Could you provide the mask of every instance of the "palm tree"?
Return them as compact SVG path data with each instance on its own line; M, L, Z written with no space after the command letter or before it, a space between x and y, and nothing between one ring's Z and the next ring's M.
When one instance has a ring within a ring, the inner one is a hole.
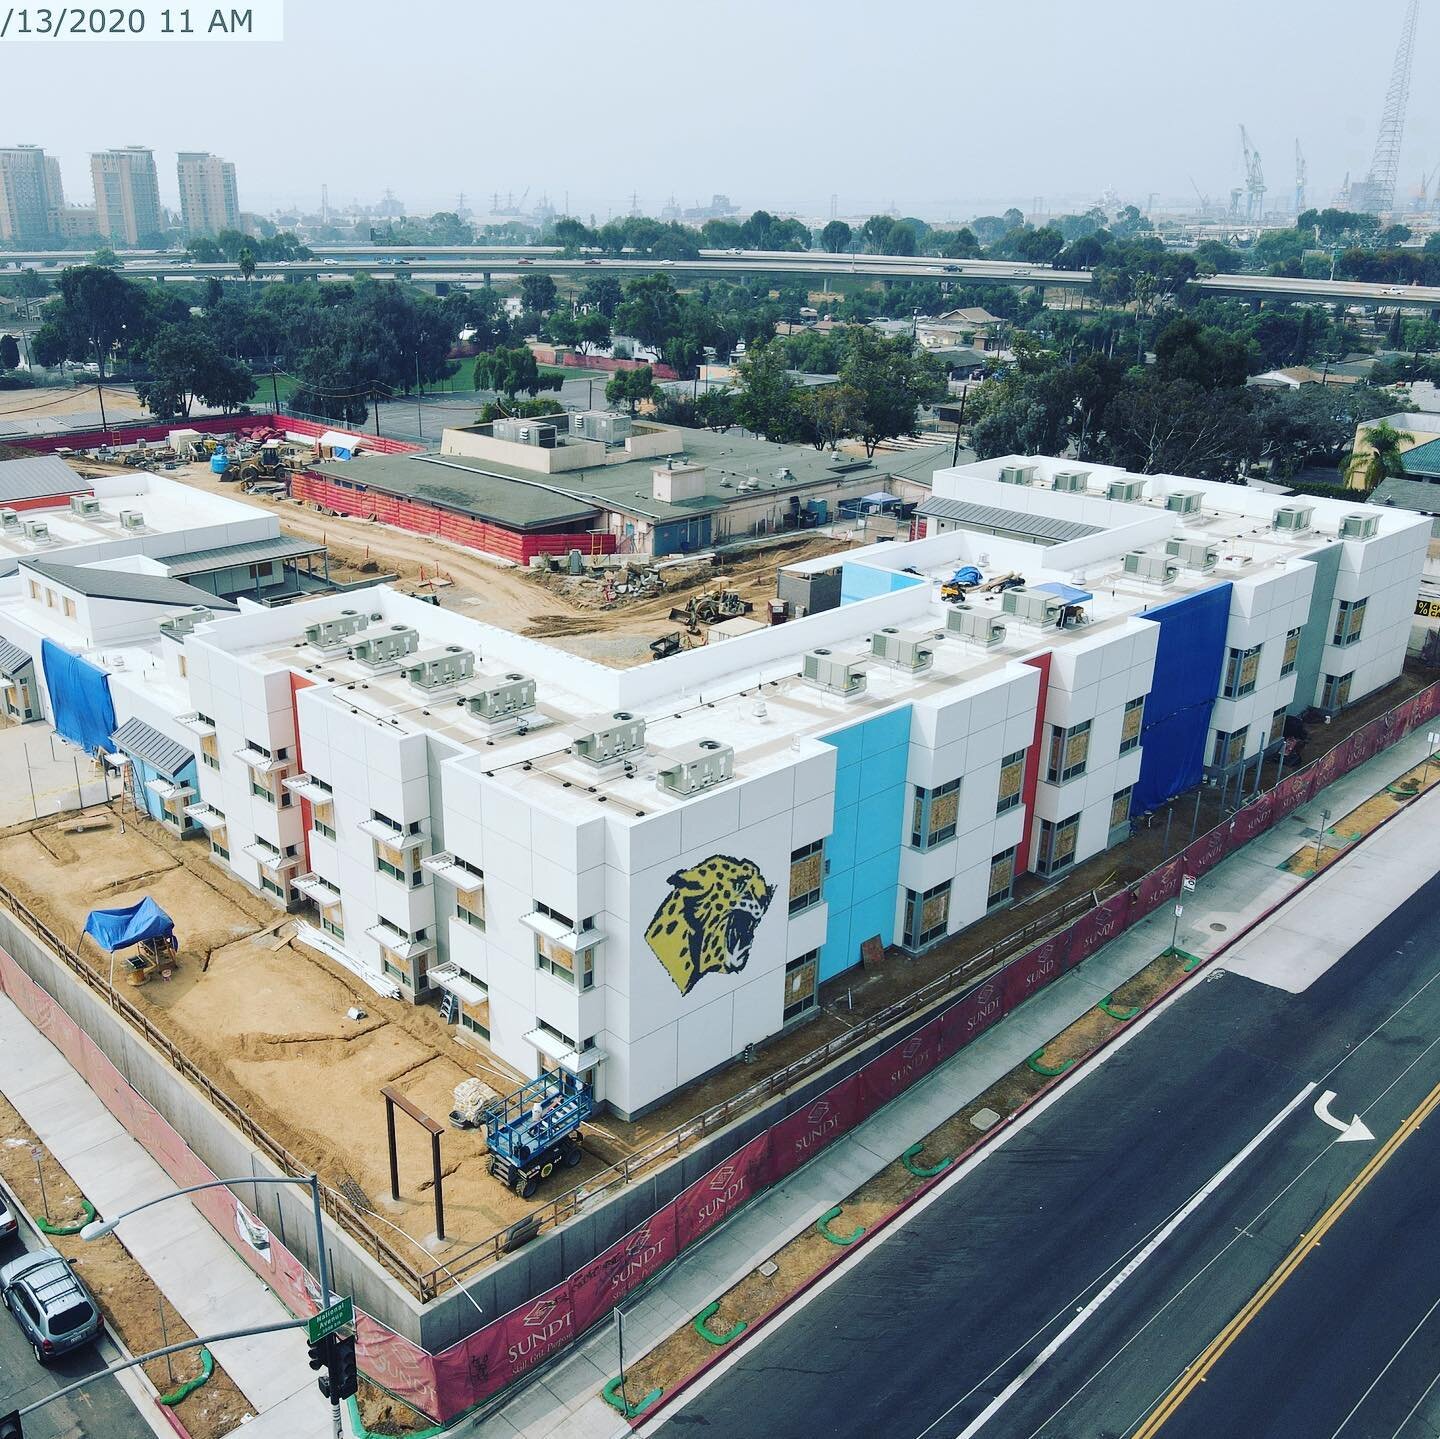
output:
M1347 465L1347 481L1357 488L1372 489L1383 479L1405 474L1402 456L1405 449L1415 444L1415 437L1408 432L1396 430L1385 420L1365 428L1360 438L1367 448L1362 452L1357 445Z
M238 266L244 280L248 282L253 276L256 267L255 258L251 250L247 247L240 250L237 261Z

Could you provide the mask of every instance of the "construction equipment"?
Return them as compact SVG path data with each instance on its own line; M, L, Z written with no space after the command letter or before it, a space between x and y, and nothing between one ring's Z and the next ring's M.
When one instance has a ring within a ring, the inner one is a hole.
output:
M668 633L650 642L649 647L653 659L658 660L663 659L681 651L683 647L681 632L677 630Z
M594 1097L590 1086L565 1070L547 1071L509 1095L485 1103L480 1114L490 1155L489 1172L523 1198L532 1198L539 1183L561 1167L575 1167L583 1157L581 1125L594 1111Z
M258 451L241 460L238 476L247 490L254 482L283 483L288 479L289 470L277 439L265 440Z
M1240 133L1246 172L1246 223L1258 223L1263 217L1263 203L1266 190L1260 153L1252 147L1245 126L1240 124Z
M742 598L737 590L721 589L703 592L700 596L692 596L685 606L672 608L668 617L673 621L683 621L693 634L700 625L708 625L747 614L753 610L753 603Z

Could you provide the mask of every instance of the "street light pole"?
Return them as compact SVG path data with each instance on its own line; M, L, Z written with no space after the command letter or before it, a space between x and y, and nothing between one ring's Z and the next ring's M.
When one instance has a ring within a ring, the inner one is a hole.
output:
M320 1310L331 1307L332 1297L328 1259L326 1251L318 1173L305 1176L242 1176L218 1179L178 1189L136 1206L108 1220L94 1220L81 1227L80 1237L87 1242L111 1234L121 1222L144 1210L176 1198L211 1189L250 1184L303 1185L310 1188L315 1229L316 1262L321 1293ZM338 1396L331 1399L333 1439L342 1439L343 1434Z

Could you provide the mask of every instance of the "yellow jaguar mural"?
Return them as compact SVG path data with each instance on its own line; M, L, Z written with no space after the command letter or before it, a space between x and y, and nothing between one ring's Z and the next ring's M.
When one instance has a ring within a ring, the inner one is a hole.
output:
M749 959L755 932L773 898L774 890L753 862L716 854L696 865L673 873L667 882L673 887L654 914L644 938L684 996L705 975L739 972Z

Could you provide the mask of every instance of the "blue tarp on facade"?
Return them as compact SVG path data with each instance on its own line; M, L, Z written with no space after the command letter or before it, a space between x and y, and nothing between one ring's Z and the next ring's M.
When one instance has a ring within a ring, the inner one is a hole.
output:
M146 897L134 905L119 909L90 911L83 932L92 936L103 949L110 952L149 940L166 940L172 949L176 947L173 919L150 898Z
M42 663L56 731L64 738L80 745L89 753L109 748L109 739L117 725L109 688L108 677L103 671L48 639L42 641Z
M1205 760L1205 745L1225 654L1225 640L1232 588L1228 581L1153 609L1143 616L1160 627L1153 681L1143 713L1141 770L1132 796L1131 813L1141 815L1200 782Z

